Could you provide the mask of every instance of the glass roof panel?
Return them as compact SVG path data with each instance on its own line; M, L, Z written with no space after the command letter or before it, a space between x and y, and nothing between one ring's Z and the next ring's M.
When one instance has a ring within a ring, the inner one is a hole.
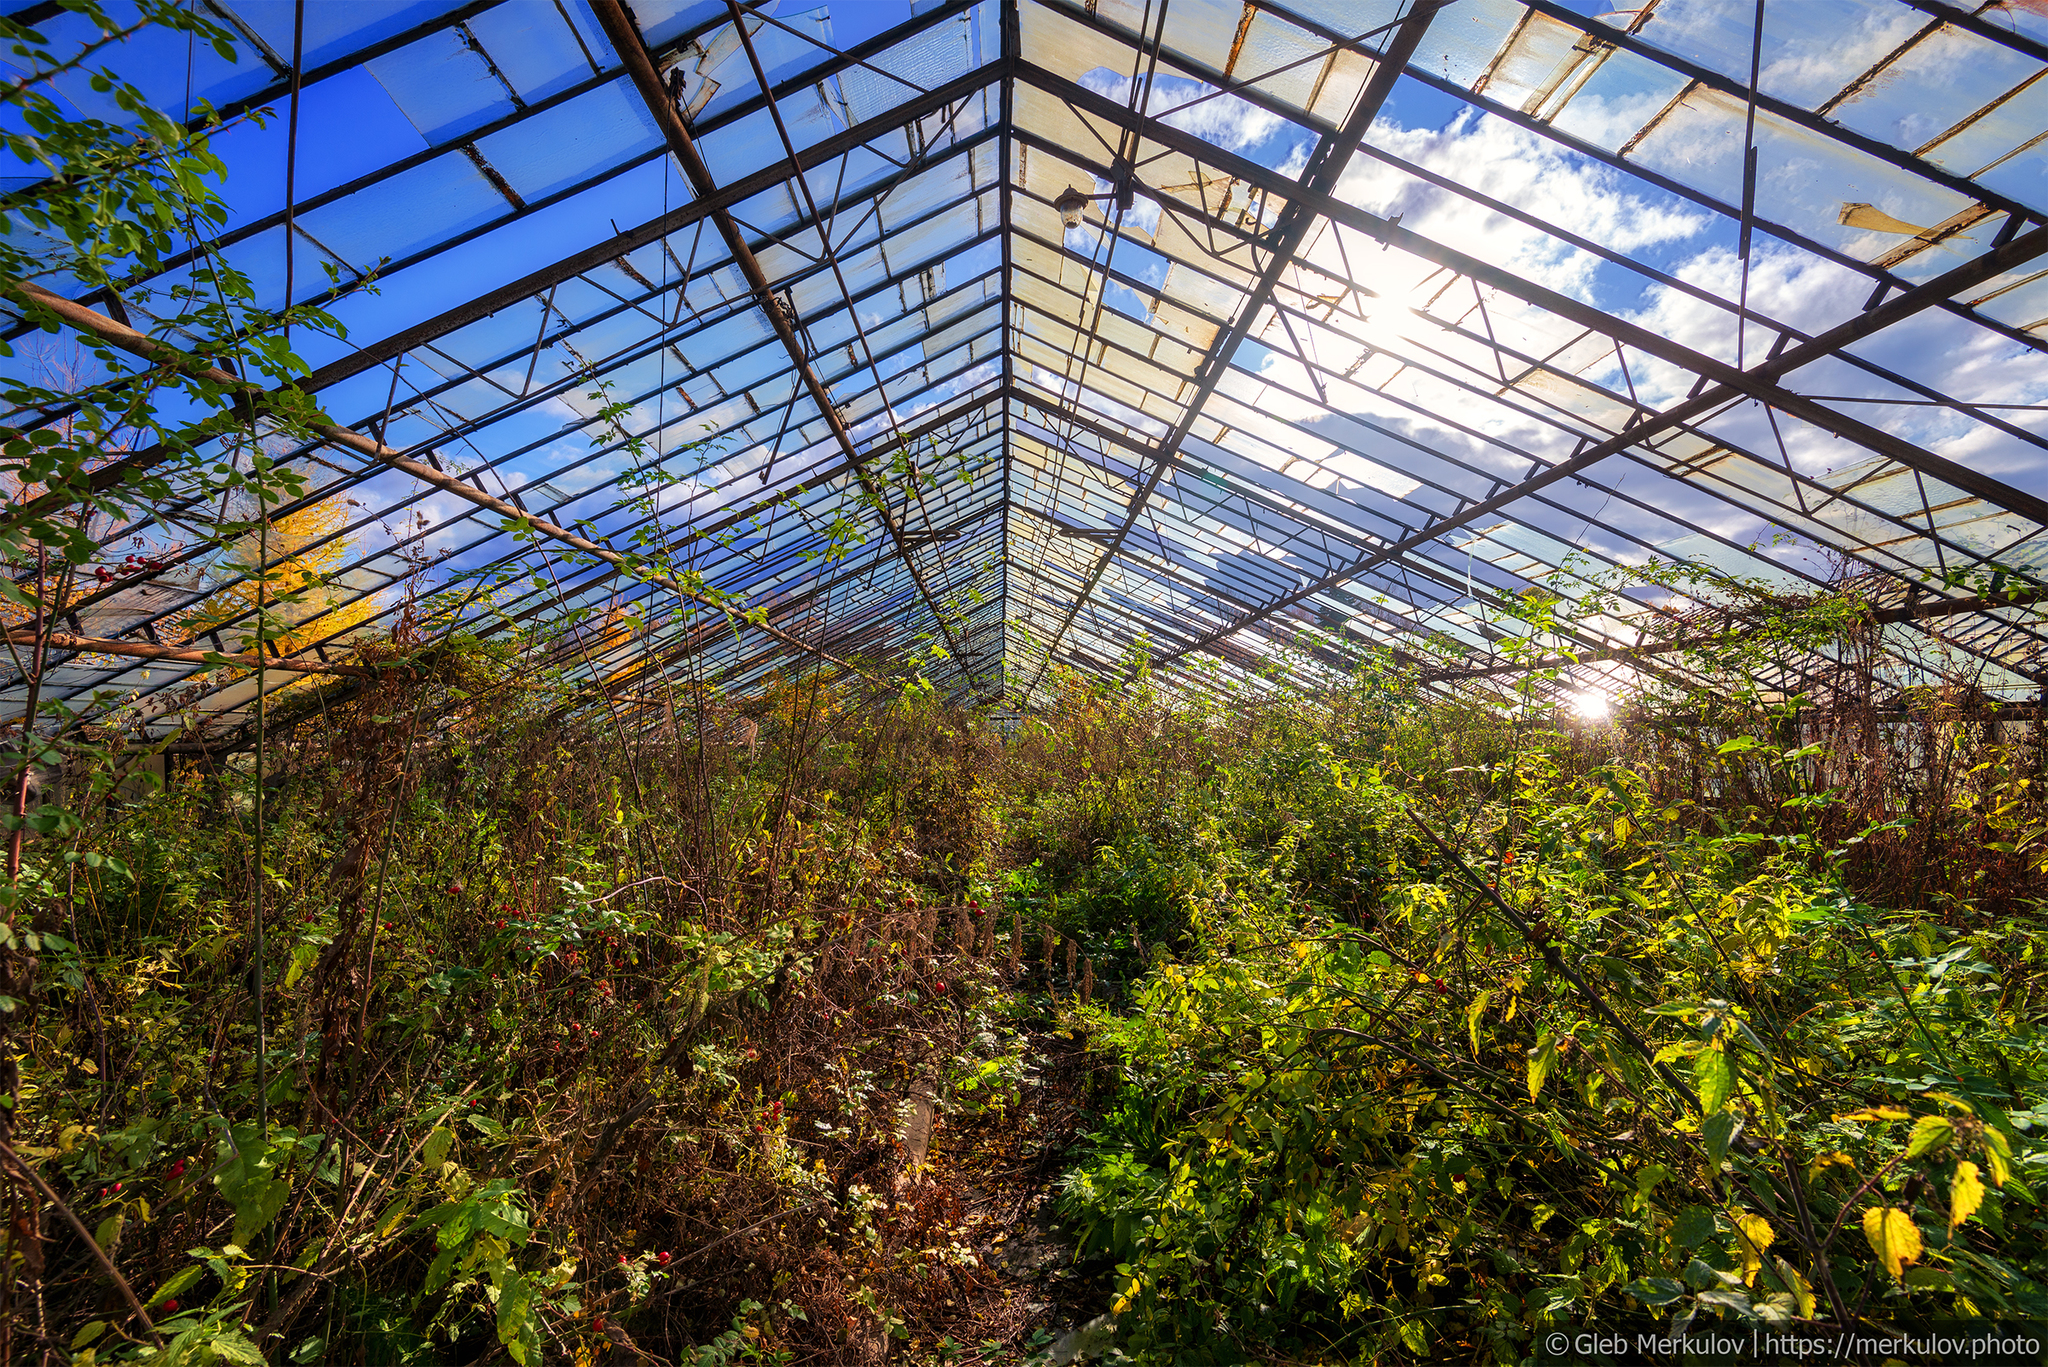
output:
M455 628L490 632L580 606L643 624L563 635L554 658L574 679L643 689L685 670L739 691L828 655L882 673L921 644L945 644L949 693L1029 706L1059 667L1118 670L1137 647L1196 686L1270 665L1311 684L1366 647L1497 658L1520 625L1496 604L1537 584L1563 596L1578 646L1618 647L1655 622L1656 593L1600 599L1649 560L1682 561L1802 593L1854 574L1882 603L2048 574L2048 231L2040 227L2048 65L2028 46L1888 0L1769 7L1751 91L1752 6L1729 0L1666 0L1594 18L1552 0L1176 1L1166 12L1122 0L955 0L839 49L829 4L799 11L674 0L307 6L302 151L333 145L295 185L295 293L344 319L346 339L296 337L332 418L420 464L402 467L334 441L299 453L310 491L276 518L326 558L302 650L386 624L408 583L455 589ZM233 510L192 494L122 529L170 563L81 607L80 629L110 644L54 676L75 694L112 683L169 699L194 671L121 658L120 641L208 638L237 631L236 556L207 538ZM214 247L274 303L284 297L284 127L231 128L230 225ZM220 0L249 41L234 63L195 56L190 99L272 102L289 87L292 9L280 0ZM2048 684L2048 644L2037 618L1994 605L1903 628L1982 662L1994 691ZM567 551L571 537L650 545L779 634L748 628L638 571ZM200 677L216 727L241 726L254 684L221 670ZM146 318L155 290L189 277L191 256L128 288ZM555 530L515 537L500 498ZM130 51L148 61L183 53L148 33ZM156 80L151 97L186 109L185 83ZM246 436L208 449L241 460Z

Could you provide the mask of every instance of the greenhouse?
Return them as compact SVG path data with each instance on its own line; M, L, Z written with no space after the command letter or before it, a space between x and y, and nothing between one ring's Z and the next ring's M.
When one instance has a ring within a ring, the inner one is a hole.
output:
M935 0L5 0L0 241L1 668L0 1364L1689 1362L1688 1335L1790 1333L1826 1361L1948 1361L1911 1334L2048 1321L2048 7L2028 0Z

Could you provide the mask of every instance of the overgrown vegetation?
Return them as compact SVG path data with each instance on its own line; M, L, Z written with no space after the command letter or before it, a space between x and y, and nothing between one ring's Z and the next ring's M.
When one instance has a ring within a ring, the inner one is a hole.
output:
M1005 720L945 707L928 679L795 674L739 696L694 673L572 691L550 669L646 633L648 617L577 610L486 642L463 634L416 575L387 630L348 641L358 674L267 690L248 731L202 729L204 680L147 717L125 696L55 702L41 691L65 615L184 564L213 577L205 610L167 623L285 652L358 620L334 605L332 520L286 453L317 419L278 316L206 244L226 213L206 140L91 63L123 30L89 3L66 1L102 34L77 58L0 19L21 68L4 145L45 179L1 199L0 291L31 322L58 325L36 282L113 294L189 252L187 283L145 303L151 332L204 343L190 359L137 370L117 348L19 358L0 381L6 614L15 681L0 922L0 1363L1022 1362L1080 1351L1150 1363L1525 1361L1556 1326L1893 1323L1939 1317L2045 1318L2042 967L2048 951L2048 766L2039 720L1997 710L1938 659L1900 677L1860 583L1804 601L1684 568L1494 602L1506 664L1444 693L1453 645L1422 660L1310 649L1340 683L1313 697L1271 680L1054 681L1046 705ZM1574 722L1549 704L1565 607L1591 615L1646 587L1675 613L1642 690L1612 726ZM735 632L766 620L669 558L654 517L617 567ZM525 524L527 554L458 589L481 596L554 568ZM49 90L86 80L125 120L69 120ZM231 45L198 11L148 0L137 20ZM601 433L668 479L596 378ZM219 507L198 544L163 542L157 512ZM230 395L197 358L277 385Z
M559 719L499 651L470 645L422 672L308 706L271 775L262 855L253 844L254 769L238 756L137 803L95 803L67 847L32 845L29 860L67 869L69 896L49 906L14 1148L95 1237L90 1245L20 1192L9 1290L14 1353L58 1342L76 1358L327 1361L816 1360L1021 1360L1063 1324L1113 1312L1116 1350L1143 1361L1524 1360L1539 1328L1638 1314L1784 1322L2041 1313L2040 982L2043 812L2037 728L1931 707L1853 751L1825 738L1844 719L1723 703L1714 717L1589 729L1530 709L1422 700L1378 673L1336 694L1209 709L1070 681L1059 705L1004 735L915 691L874 707L793 682L761 706L757 756L685 721L635 735ZM1071 1248L1049 1282L1003 1266L998 1239L1042 1237L1032 1197L1053 1197ZM265 1017L253 1013L252 906L266 880ZM1019 1199L989 1200L1004 1167L1025 1172ZM1069 1103L1048 1130L1040 1092L1064 1087Z

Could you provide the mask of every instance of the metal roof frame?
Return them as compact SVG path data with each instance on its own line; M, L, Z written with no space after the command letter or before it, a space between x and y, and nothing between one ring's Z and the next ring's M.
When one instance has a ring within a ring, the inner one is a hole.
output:
M286 207L256 191L212 249L255 261L287 224L341 276L302 282L297 300L342 311L348 341L309 340L306 388L347 418L299 459L310 489L273 520L311 519L289 554L325 556L331 586L306 613L284 674L336 671L349 637L388 618L404 585L449 588L450 630L562 629L554 663L597 701L683 674L744 696L811 660L851 678L943 643L930 669L949 695L1028 708L1059 669L1117 669L1141 640L1163 678L1278 676L1315 687L1374 648L1426 656L1444 683L1496 677L1523 628L1491 605L1540 582L1573 609L1546 662L1591 679L1624 667L1683 671L1647 591L1595 612L1596 587L1656 558L1805 592L1828 579L1816 556L1858 565L1905 682L1919 641L1969 663L1995 694L2048 684L2048 636L2033 595L2048 577L2048 197L2012 170L2048 156L2024 95L2048 68L2048 30L2000 1L1834 0L1867 28L1907 34L1808 81L1749 76L1697 23L1717 0L1591 17L1566 0L1244 0L1234 21L1043 0L949 0L838 48L824 10L777 16L740 0L568 0L548 8L420 0L400 26L341 26L303 80L381 93L418 135ZM143 538L166 563L68 602L46 696L121 692L158 731L196 707L226 736L253 713L253 683L183 657L245 629L230 616L196 639L189 624L243 584L207 538L224 511L195 489L104 538ZM1686 259L1560 216L1443 152L1496 127L1605 193L1696 218ZM216 3L251 47L202 92L230 113L262 107L290 86L260 12ZM1666 143L1740 107L1758 127L1748 180L1671 156ZM1748 294L1752 242L1784 270L1863 280L1868 299ZM1927 326L2004 366L1994 393L1892 344ZM66 316L90 331L102 306L175 345L190 339L135 299L81 293ZM1483 221L1584 265L1579 286L1497 252ZM1973 43L1983 90L1928 87L1926 54ZM1413 101L1456 101L1433 146L1400 139ZM1773 51L1806 51L1796 7L1765 7ZM1883 117L1917 96L1947 120L1931 140ZM1054 202L1070 187L1114 206L1066 229ZM1743 292L1700 265L1740 233ZM1621 89L1647 111L1599 124L1584 112ZM164 458L137 450L96 472L101 489ZM591 388L626 404L623 434L596 423ZM1731 325L1760 339L1739 364L1719 350ZM1816 168L1802 181L1775 148L1797 146ZM1658 299L1709 320L1675 332ZM380 256L381 296L350 291ZM710 628L706 604L757 633ZM46 4L16 17L63 24Z

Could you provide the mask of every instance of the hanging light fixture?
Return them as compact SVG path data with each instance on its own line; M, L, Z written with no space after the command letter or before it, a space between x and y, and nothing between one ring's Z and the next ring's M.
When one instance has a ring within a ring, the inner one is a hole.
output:
M1089 204L1096 200L1114 200L1121 211L1129 212L1134 204L1135 176L1134 169L1126 159L1119 156L1112 165L1110 175L1116 188L1107 193L1095 194L1084 193L1070 184L1054 202L1053 206L1060 215L1065 228L1070 229L1081 227Z

